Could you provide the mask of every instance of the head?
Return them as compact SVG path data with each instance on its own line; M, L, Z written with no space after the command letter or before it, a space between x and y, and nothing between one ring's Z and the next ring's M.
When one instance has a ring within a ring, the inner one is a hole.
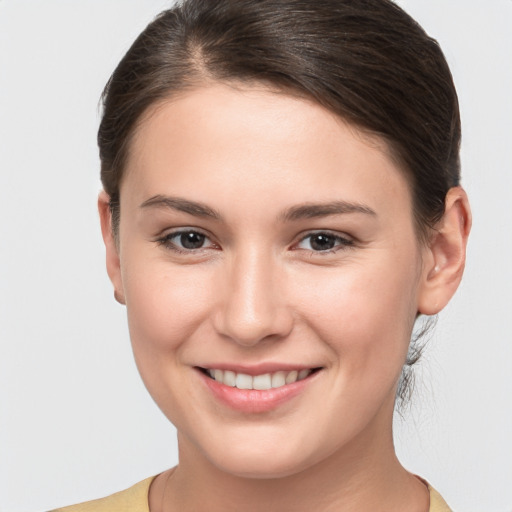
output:
M459 185L460 120L456 93L448 66L436 41L395 4L386 0L279 0L188 0L158 16L136 40L111 77L103 95L104 111L98 136L104 191L100 205L110 275L121 301L126 303L136 359L150 393L189 441L215 463L221 441L202 446L192 417L167 395L180 382L165 374L174 373L193 389L196 374L215 362L219 370L261 364L283 366L282 355L300 354L311 367L313 387L329 381L332 403L340 404L339 416L352 413L359 417L329 446L312 445L309 464L356 438L366 427L388 420L415 320L419 314L435 314L447 303L460 281L470 218L465 196ZM218 440L227 434L235 439L261 438L267 455L294 414L263 410L226 414L229 425L220 422ZM206 416L215 416L215 406L193 392L188 402L197 401ZM326 420L321 437L336 438L337 423ZM156 335L147 325L152 319L171 317ZM272 474L290 473L293 464L285 456ZM371 385L365 385L383 357L389 359ZM250 475L250 464L232 462L233 471ZM321 263L303 251L326 253ZM297 260L274 258L281 249ZM282 224L270 222L263 213L286 220ZM259 455L245 453L245 459L254 462ZM178 220L161 210L179 212ZM172 245L173 257L161 256ZM187 252L177 256L177 243ZM342 212L348 220L333 221ZM326 291L309 287L315 281ZM386 391L374 393L381 383Z
M268 85L273 89L309 99L328 109L363 132L376 135L385 142L410 183L419 236L425 235L443 215L446 195L449 189L460 184L459 146L461 134L458 101L451 74L438 43L427 35L419 25L395 4L388 0L346 1L335 0L314 2L297 0L273 2L195 0L164 12L153 21L137 39L120 63L108 83L103 96L104 112L98 135L101 161L101 178L105 190L111 199L117 225L119 190L129 154L130 142L143 115L151 105L212 82Z

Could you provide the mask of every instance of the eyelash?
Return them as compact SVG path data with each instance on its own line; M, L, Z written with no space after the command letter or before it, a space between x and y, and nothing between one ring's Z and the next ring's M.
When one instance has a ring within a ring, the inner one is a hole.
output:
M195 229L180 229L180 230L169 233L155 241L160 245L179 254L188 254L199 253L206 249L213 248L217 249L219 247L213 242L211 242L207 234ZM297 244L294 244L294 250L303 250L308 251L315 255L322 255L331 254L344 249L349 248L354 246L354 240L333 233L328 231L311 232L302 237ZM209 245L205 247L191 248L184 248L177 245L173 240L186 234L199 236L206 240L210 241ZM308 239L315 237L327 237L337 245L329 249L317 250L297 247Z
M214 243L210 241L209 237L204 233L196 229L182 229L167 234L162 237L157 239L156 242L160 245L165 247L165 248L181 254L189 254L196 253L208 248L213 247L217 247ZM174 242L172 240L187 234L198 235L211 242L207 247L202 247L195 249L189 249L180 247Z
M321 250L305 249L300 248L296 250L303 250L310 251L312 254L319 255L331 254L344 249L350 248L354 246L354 240L350 238L341 236L337 234L327 231L317 231L315 232L311 232L301 238L298 245L308 239L312 239L314 236L318 237L322 236L330 239L336 244L333 248Z

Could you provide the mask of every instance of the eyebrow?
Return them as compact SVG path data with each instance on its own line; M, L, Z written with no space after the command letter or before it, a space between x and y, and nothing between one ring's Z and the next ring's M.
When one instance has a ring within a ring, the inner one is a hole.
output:
M140 207L144 209L147 208L168 208L190 214L194 216L210 218L217 220L221 220L221 215L215 210L205 204L180 198L160 195L157 195L143 202Z
M321 203L310 203L294 206L286 210L280 216L280 221L293 221L336 215L355 213L360 213L372 216L377 216L376 212L368 206L356 203L352 203L344 201L331 201L333 202Z
M325 203L307 203L294 206L287 209L277 217L280 222L294 221L336 215L355 213L360 213L372 216L377 216L376 212L368 206L357 203L352 203L345 201L333 201ZM188 200L181 198L161 195L157 195L145 201L141 204L140 208L168 208L186 213L194 216L210 218L216 220L222 220L220 213L203 203Z

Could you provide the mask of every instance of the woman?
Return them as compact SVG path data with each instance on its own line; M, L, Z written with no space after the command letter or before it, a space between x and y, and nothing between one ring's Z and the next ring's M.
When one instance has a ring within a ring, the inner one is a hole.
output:
M160 15L137 39L112 76L104 92L104 112L98 136L104 189L98 200L109 273L117 300L126 305L134 355L143 380L154 400L178 430L180 461L178 466L114 496L68 510L194 511L199 510L441 511L450 509L434 489L400 465L393 448L392 419L396 397L407 396L407 368L417 356L409 341L418 315L436 315L449 301L461 280L471 219L466 195L459 185L460 124L456 92L441 50L406 13L387 0L277 0L190 0Z

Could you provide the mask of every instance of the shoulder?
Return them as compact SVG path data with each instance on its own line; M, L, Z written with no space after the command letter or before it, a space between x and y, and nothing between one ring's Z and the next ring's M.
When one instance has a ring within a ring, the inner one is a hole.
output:
M430 493L430 505L429 512L452 512L452 511L444 500L441 496L435 489L428 485Z
M72 506L57 509L50 512L149 512L148 497L150 486L155 477L150 477L125 490L104 498ZM430 505L429 512L452 512L448 505L437 491L429 485L428 486L430 493Z
M119 492L107 497L72 506L57 509L51 512L149 512L148 497L150 486L155 477L150 477L123 491Z

